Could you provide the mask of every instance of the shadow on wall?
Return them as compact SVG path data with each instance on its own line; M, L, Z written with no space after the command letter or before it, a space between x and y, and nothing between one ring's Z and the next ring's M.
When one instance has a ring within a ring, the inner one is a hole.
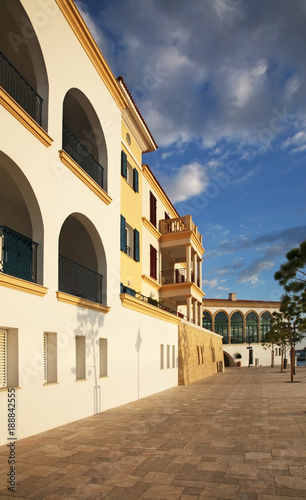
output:
M101 412L101 388L98 382L103 370L108 370L103 365L103 361L107 362L107 356L102 356L103 344L99 345L102 340L108 341L102 338L100 330L103 326L104 322L104 316L100 313L95 311L82 309L80 308L77 317L78 326L75 330L76 354L76 360L75 367L71 368L76 377L76 380L83 380L91 377L92 373L94 377L93 398L93 402L94 414Z
M136 349L138 360L137 359L138 365L138 399L140 399L140 351L142 342L142 338L140 333L140 329L139 327L135 345L135 349Z

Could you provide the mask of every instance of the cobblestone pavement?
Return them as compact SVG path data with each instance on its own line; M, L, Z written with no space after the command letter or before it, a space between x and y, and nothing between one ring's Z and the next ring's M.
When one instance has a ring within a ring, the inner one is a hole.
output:
M17 484L15 493L7 492L8 450L6 446L0 447L0 499L21 498L56 500L60 499L153 500L157 499L172 500L221 499L262 500L306 498L306 367L296 367L296 383L291 383L289 370L283 373L277 368L232 368L191 385L177 387L103 413L19 441L17 449Z

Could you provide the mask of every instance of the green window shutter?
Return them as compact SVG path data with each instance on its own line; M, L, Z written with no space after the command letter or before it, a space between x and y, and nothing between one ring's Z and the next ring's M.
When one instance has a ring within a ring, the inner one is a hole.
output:
M127 247L126 240L126 233L125 228L126 222L125 218L121 215L121 228L120 247L122 251L126 252L126 245Z
M6 375L7 355L6 335L6 331L2 330L0 330L0 387L6 387L7 385Z
M133 188L135 192L139 192L139 176L138 171L135 167L133 170Z
M139 233L137 229L134 229L134 260L138 262L140 261L140 252L139 237Z
M121 151L121 175L125 178L127 179L127 156L124 151Z

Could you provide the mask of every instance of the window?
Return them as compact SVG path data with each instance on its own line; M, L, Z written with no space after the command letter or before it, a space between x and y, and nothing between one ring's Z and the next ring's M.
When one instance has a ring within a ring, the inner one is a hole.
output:
M169 370L170 366L170 345L167 345L167 367Z
M156 214L157 210L157 201L155 197L151 191L150 192L150 221L156 228L157 220Z
M231 317L231 343L242 343L244 342L243 333L243 319L241 313L237 312L235 312Z
M228 326L228 319L225 313L223 312L218 312L215 317L215 325L214 329L216 333L223 336L223 341L224 345L229 343Z
M258 342L258 320L257 315L253 312L252 312L247 315L246 320L246 342L250 343L253 342Z
M6 387L7 385L7 336L7 332L3 330L0 330L0 387Z
M160 369L164 369L164 345L160 345Z
M203 347L201 346L196 346L197 350L198 363L199 365L203 365L204 363Z
M17 329L10 329L8 330L0 329L0 387L18 387L19 382L18 381L18 333Z
M150 277L157 279L157 251L151 244L150 247Z
M140 260L140 241L138 229L134 229L127 223L125 218L121 214L121 234L120 247L122 251L131 257L137 262L141 261Z
M100 377L105 377L108 375L107 366L107 339L103 338L99 338L99 344L100 364L100 368L99 373L100 371Z
M133 188L135 192L139 192L139 174L137 169L132 167L130 163L128 162L126 153L123 151L121 151L121 174L127 181L129 185Z
M44 333L43 341L44 341L43 345L44 357L43 355L44 361L44 383L56 383L57 381L57 333Z
M264 312L261 317L260 320L260 338L261 342L264 342L266 334L270 331L271 327L271 316L268 312Z
M84 380L86 377L86 341L85 336L76 335L76 380Z
M175 347L173 344L172 349L172 368L175 368Z
M212 319L210 313L206 311L203 311L203 328L210 330L212 329Z

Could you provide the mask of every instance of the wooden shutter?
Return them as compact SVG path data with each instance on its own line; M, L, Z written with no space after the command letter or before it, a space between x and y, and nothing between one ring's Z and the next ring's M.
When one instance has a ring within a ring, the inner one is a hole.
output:
M150 221L156 228L156 208L157 206L156 199L152 192L150 190Z
M157 279L157 251L151 244L150 247L150 277Z
M121 250L125 252L127 251L126 232L125 228L126 226L126 222L125 218L121 215L121 229L120 246Z
M133 170L133 188L135 192L139 192L139 176L138 171L135 167Z
M125 152L123 151L121 151L121 175L125 178L127 179L127 156Z
M140 252L139 237L139 233L137 229L134 229L134 260L138 262L140 261Z
M0 387L6 387L7 385L7 380L6 376L7 368L7 332L3 330L0 330Z

